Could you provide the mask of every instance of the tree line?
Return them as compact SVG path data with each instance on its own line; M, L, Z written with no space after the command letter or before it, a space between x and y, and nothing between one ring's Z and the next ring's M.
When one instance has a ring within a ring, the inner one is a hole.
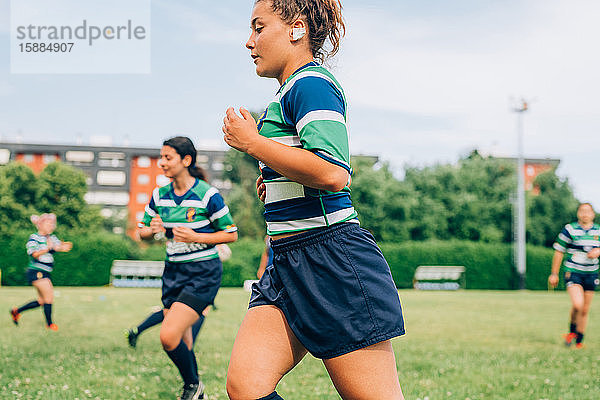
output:
M375 163L369 157L355 157L351 160L354 171L351 187L351 195L362 225L373 233L378 241L393 242L455 239L493 243L510 243L513 237L513 201L516 189L516 165L508 160L481 156L476 150L453 164L441 164L424 167L406 167L402 180L394 175L388 163ZM528 192L526 198L527 220L527 242L534 245L551 246L563 225L574 220L578 203L567 180L557 176L553 168L537 176L534 182L536 193ZM256 160L245 154L230 149L225 161L233 167L225 174L233 183L233 188L229 195L228 203L243 236L260 237L265 234L265 224L262 215L264 208L256 197L255 182L258 172Z
M388 163L375 163L370 157L354 157L351 162L355 172L352 178L351 195L362 225L371 231L378 241L396 242L452 239L492 243L510 243L513 236L513 200L516 187L516 165L506 160L481 156L476 150L453 164L441 164L424 167L406 167L402 178L395 176ZM33 229L28 217L34 213L55 212L60 229L96 232L111 228L113 221L105 220L100 214L99 207L86 204L84 198L87 188L84 172L59 162L50 163L37 177L25 164L12 162L0 168L0 234L5 235L20 229ZM550 246L563 225L575 219L577 201L567 180L557 176L554 169L537 176L534 182L539 194L527 193L527 242L534 245ZM230 167L226 168L224 178L232 181L232 188L226 199L242 237L261 239L265 235L264 208L256 195L255 182L259 172L256 161L246 154L229 149L225 161Z

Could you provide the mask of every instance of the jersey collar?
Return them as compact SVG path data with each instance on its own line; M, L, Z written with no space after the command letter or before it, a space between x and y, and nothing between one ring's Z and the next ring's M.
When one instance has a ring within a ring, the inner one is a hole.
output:
M280 87L277 93L279 93L282 89L288 82L291 79L301 71L306 68L310 67L319 66L318 62L314 60L302 66L293 72L284 82Z

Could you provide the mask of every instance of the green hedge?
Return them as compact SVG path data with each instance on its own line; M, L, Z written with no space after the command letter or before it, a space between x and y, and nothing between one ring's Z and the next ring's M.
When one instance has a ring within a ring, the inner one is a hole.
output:
M518 276L512 265L512 246L508 244L496 244L462 241L429 241L425 242L381 243L380 246L390 266L396 286L400 288L413 288L413 278L416 268L420 265L461 265L466 267L466 288L471 289L491 289L502 290L518 288ZM546 290L553 250L541 247L527 246L527 274L526 278L527 288L533 290Z
M70 253L55 253L55 268L52 274L53 283L58 286L99 286L108 284L110 280L110 268L114 259L164 260L165 252L164 245L154 244L136 243L127 238L111 234L93 235L70 235L68 233L60 236L61 239L73 241L74 245ZM256 279L256 273L264 246L264 241L242 239L230 245L233 255L224 265L222 286L241 286L246 279ZM0 268L2 272L2 285L12 286L27 285L25 273L28 263L28 257L25 250L25 244L31 231L16 232L9 237L0 239L0 246L3 250L3 254L0 260Z
M426 242L381 243L380 246L391 268L394 280L398 288L411 288L415 269L420 265L464 265L466 269L466 288L471 289L516 289L518 285L518 277L512 266L512 247L507 244L495 244L461 241L428 241ZM75 242L72 252L55 254L56 267L52 275L54 284L60 286L101 286L109 283L111 263L115 259L164 260L164 244L141 245L121 236L109 234L95 235L73 235L65 234L60 237ZM264 246L263 240L242 239L230 245L233 257L224 263L222 286L238 286L248 279L256 279L256 272ZM25 252L25 243L30 232L16 232L8 238L0 238L0 247L4 250L0 262L2 273L2 285L27 285L24 273L28 263L28 258ZM527 288L534 290L546 290L552 255L552 249L528 246L527 251ZM562 280L559 288L565 288Z

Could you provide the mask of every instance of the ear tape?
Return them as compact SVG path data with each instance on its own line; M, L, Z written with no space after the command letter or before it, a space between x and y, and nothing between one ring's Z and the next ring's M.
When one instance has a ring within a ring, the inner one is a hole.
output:
M306 29L304 28L292 28L292 40L296 41L300 39L305 36L306 33Z

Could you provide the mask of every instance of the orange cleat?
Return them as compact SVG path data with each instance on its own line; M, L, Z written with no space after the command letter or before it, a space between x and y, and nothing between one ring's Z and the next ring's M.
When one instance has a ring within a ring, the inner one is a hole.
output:
M13 323L18 326L18 322L21 316L21 314L17 312L17 308L12 308L10 311Z
M572 332L571 333L565 334L563 335L564 341L565 346L569 347L577 336L577 334Z
M56 324L53 323L49 325L48 324L47 329L54 331L58 331L59 328L58 327Z
M576 349L582 349L584 348L584 344L582 343L576 343L575 348Z

